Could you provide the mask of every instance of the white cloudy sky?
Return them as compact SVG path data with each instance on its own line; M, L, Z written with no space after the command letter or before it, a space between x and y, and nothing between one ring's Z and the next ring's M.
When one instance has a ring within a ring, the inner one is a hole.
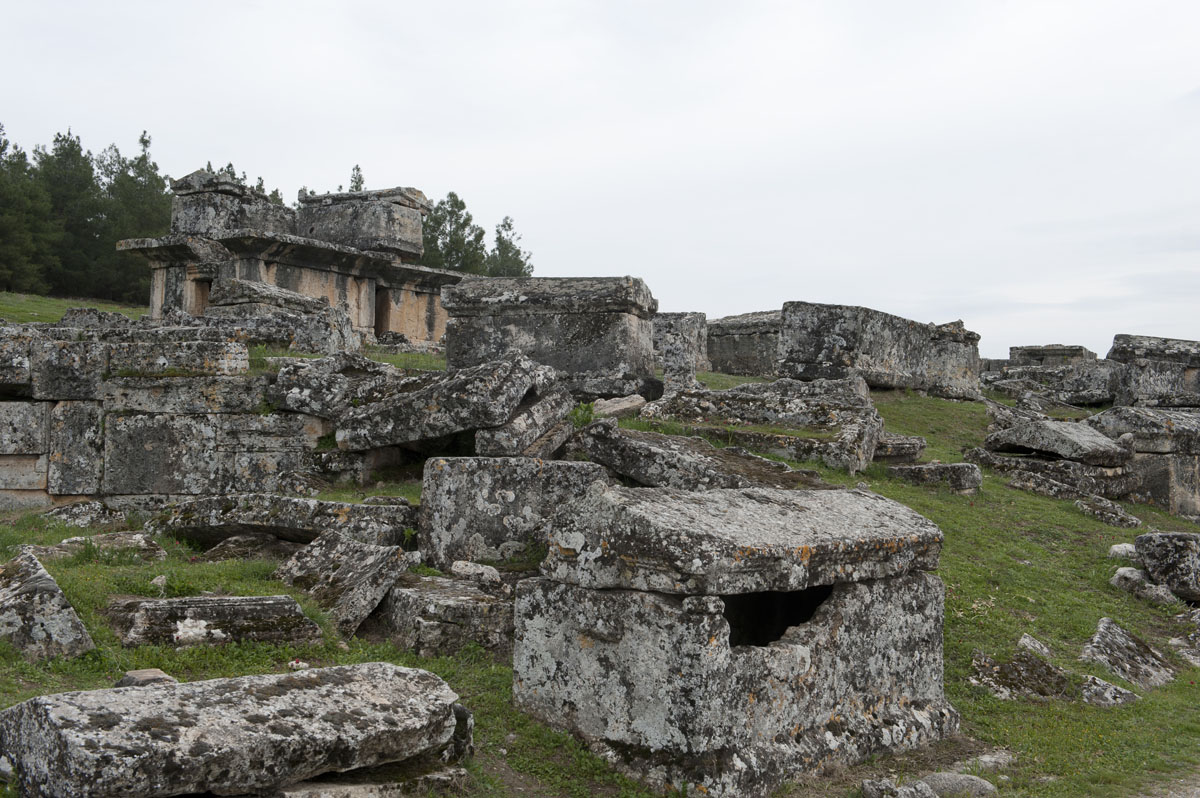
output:
M292 197L301 185L332 191L361 163L369 189L412 184L436 199L456 190L485 227L511 214L541 276L636 275L646 280L665 311L698 310L716 316L774 308L791 299L865 305L924 321L963 320L982 335L982 354L1001 357L1012 344L1083 343L1103 355L1118 331L1200 339L1200 4L1190 0L918 0L747 2L594 0L441 2L218 1L90 2L0 0L0 118L11 140L30 148L69 126L97 151L112 141L131 152L141 129L150 130L159 167L175 176L227 160Z

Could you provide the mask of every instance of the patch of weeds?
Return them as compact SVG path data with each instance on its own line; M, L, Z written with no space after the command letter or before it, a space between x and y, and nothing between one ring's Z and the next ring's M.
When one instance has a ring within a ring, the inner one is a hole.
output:
M446 360L444 355L438 354L414 352L408 353L389 353L376 346L368 346L363 349L362 354L373 361L389 364L404 369L424 371L446 371Z
M568 418L576 429L580 429L590 423L594 420L594 402L579 403L568 413Z
M337 449L336 432L331 432L321 436L317 440L313 451L320 452L325 452Z
M438 577L446 576L440 570L424 564L417 564L409 568L409 572L419 576Z
M713 372L697 372L696 379L708 389L717 391L732 388L742 384L770 382L774 381L774 377L731 375Z

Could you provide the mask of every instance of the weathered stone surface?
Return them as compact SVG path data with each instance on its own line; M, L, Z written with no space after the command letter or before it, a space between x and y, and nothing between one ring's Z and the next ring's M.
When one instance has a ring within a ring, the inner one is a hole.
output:
M57 340L33 340L30 345L30 376L33 398L54 400L77 399L94 399L97 394L102 376L108 370L108 346L93 341Z
M31 344L38 334L24 325L7 325L0 322L0 393L7 395L28 396L31 389Z
M924 782L919 781L898 785L889 780L863 780L860 786L863 798L937 798L937 794Z
M945 772L935 772L922 777L921 782L930 788L938 798L982 798L996 793L996 787L981 777L968 774Z
M665 435L653 432L620 429L612 418L594 422L581 430L578 438L589 459L605 466L617 473L647 487L667 487L685 490L706 490L716 488L772 487L783 488L830 488L813 471L796 471L781 463L757 456L737 447L717 448L702 438Z
M115 683L113 687L139 687L157 684L171 684L178 683L178 680L157 668L146 668L126 672L122 678Z
M166 552L148 533L140 531L120 531L108 533L68 538L55 545L22 545L21 550L30 552L41 561L73 556L90 549L105 554L128 553L147 561L160 561L166 558Z
M1126 363L1141 359L1145 359L1178 363L1194 367L1200 367L1200 341L1136 335L1118 334L1114 338L1112 347L1107 355L1108 359Z
M927 442L925 438L917 436L908 436L890 433L885 430L878 439L873 457L873 462L882 462L890 464L901 464L914 463L920 458L927 446Z
M1163 532L1156 531L1137 536L1134 544L1139 558L1153 581L1166 587L1178 597L1187 601L1200 601L1200 533Z
M413 378L389 365L376 362L355 353L344 352L318 359L297 359L281 367L275 381L267 391L266 398L276 407L328 419L335 419L351 408L379 401L393 393L414 389L443 376L434 374Z
M110 508L101 501L94 500L78 502L61 506L47 511L43 514L58 523L68 526L84 528L100 527L125 523L127 519L123 511Z
M923 324L868 308L803 302L788 302L783 305L779 368L782 375L806 380L844 377L856 369L873 388L912 388L951 398L976 398L980 395L978 343L979 335L964 328L961 321L941 325Z
M1168 605L1178 603L1179 599L1166 586L1154 584L1144 570L1130 567L1120 567L1114 574L1109 583L1114 587L1131 593L1138 598L1158 604Z
M311 196L303 195L299 198L300 208L297 217L297 231L301 235L364 250L390 252L416 260L423 254L422 215L432 207L423 193L414 188L397 187L389 189Z
M707 333L706 316L702 313L657 313L653 319L653 344L657 364L664 372L663 380L667 391L698 387L695 376L697 372L710 370L707 355Z
M1077 500L1073 503L1082 512L1106 524L1123 528L1136 528L1141 526L1143 522L1138 518L1127 512L1121 507L1115 503L1097 496L1093 496Z
M171 188L174 195L172 206L171 231L199 236L209 236L221 231L242 228L254 228L271 231L292 233L296 230L295 211L285 205L274 205L265 195L224 176L198 170L172 183Z
M47 484L48 492L58 495L94 495L100 493L104 468L103 435L103 411L100 402L80 401L63 401L55 404L50 415Z
M40 455L0 455L0 490L11 491L46 491L48 475L48 463L46 454ZM6 508L22 506L18 503L5 504ZM48 503L43 494L42 504Z
M442 302L449 316L446 332L446 355L449 368L458 370L497 359L514 349L532 360L561 370L572 393L580 394L591 388L600 396L626 395L638 391L638 382L654 377L654 360L651 318L658 306L643 281L630 277L606 278L500 278L468 279L443 289Z
M491 457L520 456L542 436L565 418L576 404L570 393L563 389L556 389L542 396L534 396L517 408L512 418L501 426L475 432L475 450L478 455Z
M106 612L124 646L155 645L189 646L248 641L281 644L305 644L319 641L322 636L320 627L306 616L291 595L271 596L206 596L164 599L118 599L109 603Z
M229 341L168 341L160 342L107 343L107 372L116 376L152 376L178 373L220 375L235 375L246 371L249 367L248 349L245 343Z
M511 593L509 586L504 582L498 570L492 566L463 560L459 560L452 563L450 570L451 577L473 583L485 592L494 595L507 595Z
M106 415L104 427L104 455L103 494L199 494L219 492L223 486L223 459L217 448L219 417L214 415L156 415L111 413Z
M743 314L707 321L707 349L712 371L728 374L752 376L772 376L777 373L782 323L782 315L779 310Z
M330 306L327 299L307 296L272 284L235 278L214 280L210 290L209 305L265 304L301 313L314 313Z
M1077 345L1049 344L1036 346L1014 346L1009 348L1009 358L1011 365L1018 366L1026 365L1047 366L1063 365L1083 361L1096 360L1096 353L1092 352L1085 347Z
M1078 692L1068 678L1066 672L1046 660L1042 654L1026 649L1017 652L1008 662L1000 662L978 651L973 652L972 661L973 674L967 678L971 684L982 687L998 698L1009 701L1019 698L1036 700L1059 699L1069 700L1078 697Z
M32 554L23 552L0 568L0 639L7 641L26 659L31 661L58 656L71 657L80 655L94 648L93 641L76 613L55 581Z
M1033 473L1071 487L1083 494L1093 494L1111 498L1127 498L1136 499L1140 496L1144 479L1131 464L1115 468L1092 466L1068 460L1046 460L1022 456L1002 456L976 447L964 452L964 460L1001 472L1019 476L1021 472Z
M545 461L526 458L431 458L425 463L419 531L420 547L428 562L441 569L448 569L455 560L499 560L499 546L509 541L541 545L547 542L544 528L549 518L558 508L584 493L588 485L598 480L608 481L607 471L599 464L567 461Z
M1133 407L1114 407L1087 419L1086 423L1110 438L1117 439L1126 434L1132 435L1134 451L1140 453L1200 455L1200 412L1155 408Z
M104 381L100 387L98 396L107 412L144 412L185 414L240 413L259 412L270 381L269 377L231 376L161 377L114 377Z
M1109 360L1085 360L1065 365L1035 365L1009 366L996 373L983 376L983 385L1018 399L1027 392L1054 402L1076 406L1112 404L1126 368L1125 364Z
M202 560L212 562L227 560L285 560L295 555L305 545L298 542L283 540L271 534L260 532L233 535L221 541L201 555Z
M547 460L552 459L558 459L566 443L571 439L576 429L573 423L568 419L553 426L522 452L522 456L530 458Z
M485 363L451 373L431 383L418 383L409 391L408 385L376 402L348 410L339 420L336 438L340 449L359 450L391 445L437 440L460 432L500 426L508 422L531 390L547 390L557 377L553 370L535 363L524 355L510 355L504 359Z
M1108 524L1124 528L1136 528L1142 524L1141 520L1125 511L1121 506L1100 496L1080 490L1072 485L1060 482L1041 473L1019 470L1013 470L1009 486L1052 498L1074 501L1076 507L1086 514Z
M471 641L503 658L511 654L513 635L513 601L486 592L477 585L465 580L405 573L401 575L375 612L363 626L361 634L381 634L391 640L400 648L412 650L420 656L453 655Z
M637 393L630 396L596 400L593 404L593 418L601 418L612 417L616 418L637 416L648 401Z
M391 776L384 776L380 782L366 783L361 782L364 774L360 773L345 780L328 777L323 778L316 782L304 782L288 786L273 794L268 798L398 798L410 796L425 798L432 796L465 794L471 783L471 773L462 767L444 767L440 766L432 772L398 779Z
M1174 670L1160 654L1142 640L1124 630L1109 618L1101 618L1095 633L1084 647L1080 659L1103 665L1125 680L1144 689L1160 686L1174 680Z
M967 463L931 463L915 465L897 465L888 467L888 474L915 484L945 484L952 490L961 494L977 494L982 483L982 473L978 465Z
M214 545L235 535L265 533L281 540L303 543L311 542L331 528L341 535L366 543L381 545L396 545L403 537L404 529L416 527L416 510L406 504L356 504L255 493L247 493L220 497L207 497L179 504L171 509L166 517L155 522L155 529L182 537L203 545Z
M1135 544L1129 543L1120 543L1111 545L1108 554L1109 559L1123 559L1132 561L1140 565L1141 561L1140 556L1137 554Z
M1118 467L1130 461L1133 454L1132 447L1125 447L1087 424L1048 420L1022 422L989 434L983 445L990 451L1006 453L1033 454L1076 461L1091 465L1107 467Z
M265 303L236 303L225 305L211 305L206 308L202 322L212 330L225 330L227 336L248 344L271 344L302 352L318 352L331 353L359 350L362 340L343 304L334 307L324 306L313 312L299 312Z
M360 542L329 530L280 566L273 577L308 593L330 614L340 632L348 637L354 634L360 624L375 610L401 573L407 569L409 563L398 546L380 546Z
M0 405L0 455L40 455L49 451L49 415L54 403L46 402L2 401Z
M693 493L670 489L634 489L599 485L556 515L550 528L550 551L542 566L543 575L554 580L599 589L633 589L675 594L719 594L765 591L792 591L839 582L883 578L912 570L935 568L943 537L936 525L906 507L877 495L857 490L800 491L769 489L714 490Z
M456 731L455 693L432 673L383 663L369 663L271 675L67 693L36 697L0 713L0 743L17 768L22 794L43 798L95 798L154 797L209 792L226 795L277 789L320 774L407 760L451 747Z
M816 459L831 467L848 469L851 473L863 470L871 461L883 427L882 419L871 403L866 385L859 377L842 380L820 380L810 383L787 379L769 383L747 384L725 391L694 390L677 392L647 405L640 414L645 418L687 422L692 425L688 432L715 435L748 449L798 460Z
M1140 699L1138 694L1089 674L1084 676L1081 688L1082 699L1087 703L1098 706L1107 707L1131 703Z
M932 574L912 573L898 577L835 585L812 595L758 593L755 597L703 595L684 598L627 590L594 590L535 578L518 583L513 693L515 705L543 721L578 734L625 770L653 786L717 796L764 796L788 778L835 764L857 761L878 750L912 747L954 731L958 716L944 699L942 687L942 584ZM768 635L756 627L765 615L777 619ZM762 602L758 612L746 600Z

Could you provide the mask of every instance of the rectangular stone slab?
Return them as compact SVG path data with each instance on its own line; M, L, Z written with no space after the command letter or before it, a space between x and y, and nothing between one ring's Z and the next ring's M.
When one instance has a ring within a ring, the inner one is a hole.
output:
M549 553L542 565L542 575L560 582L602 589L631 589L676 594L723 594L799 590L812 586L874 579L936 568L943 535L934 523L897 502L860 490L793 491L774 489L721 489L699 492L654 488L591 487L587 495L564 508L551 520Z
M48 402L0 401L0 455L39 455L48 452L48 434L49 411L53 404Z
M64 693L33 698L0 713L0 745L17 769L22 795L50 798L148 798L207 792L228 795L271 790L324 773L395 762L435 751L450 741L456 731L455 693L435 674L381 662L280 674Z
M320 627L306 616L292 596L203 596L167 599L122 599L111 602L106 611L125 646L152 645L184 646L246 641L288 644L301 644L319 641L322 635Z

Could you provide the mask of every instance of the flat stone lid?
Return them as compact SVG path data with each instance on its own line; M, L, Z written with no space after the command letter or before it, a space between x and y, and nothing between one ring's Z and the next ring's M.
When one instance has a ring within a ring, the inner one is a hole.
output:
M442 292L442 305L451 316L528 315L554 313L602 313L623 312L650 319L659 305L642 279L634 277L566 278L469 278Z
M861 490L722 489L698 492L665 489L592 486L587 495L561 510L551 523L549 552L541 572L552 580L599 589L632 589L677 594L723 594L799 590L812 586L880 578L936 567L943 537L937 525L898 502Z

